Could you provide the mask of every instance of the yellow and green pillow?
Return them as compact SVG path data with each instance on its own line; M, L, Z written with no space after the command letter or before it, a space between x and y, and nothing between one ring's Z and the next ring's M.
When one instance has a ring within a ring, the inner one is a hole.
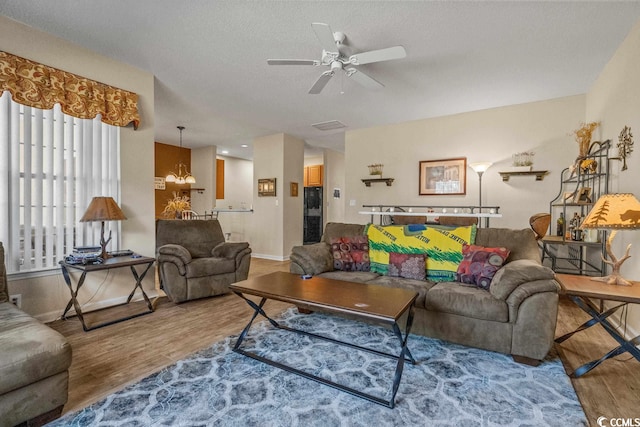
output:
M463 258L462 251L463 245L475 244L476 229L475 225L461 227L436 225L415 224L400 226L381 226L370 224L366 231L369 241L370 271L385 275L389 272L389 254L393 252L404 254L426 254L426 279L435 282L446 281L455 281L458 267Z

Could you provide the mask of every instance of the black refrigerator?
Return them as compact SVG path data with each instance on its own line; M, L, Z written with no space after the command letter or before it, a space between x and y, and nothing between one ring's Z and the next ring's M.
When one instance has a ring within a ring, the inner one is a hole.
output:
M321 242L323 220L322 215L322 187L304 187L304 219L303 244L309 244Z

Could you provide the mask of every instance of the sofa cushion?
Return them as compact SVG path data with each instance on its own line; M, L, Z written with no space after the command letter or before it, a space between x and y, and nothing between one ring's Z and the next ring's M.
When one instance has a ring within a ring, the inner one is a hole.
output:
M474 285L488 291L492 279L496 273L503 265L509 254L509 250L503 247L494 248L490 248L474 245L464 245L462 251L463 255L463 259L458 267L456 275L456 280L462 283Z
M186 277L188 278L208 276L213 276L226 273L234 273L236 268L235 263L235 259L210 257L208 258L196 258L186 265Z
M366 225L358 224L340 223L336 223L330 222L326 224L324 232L321 240L329 245L332 238L336 238L348 236L356 236L365 234L365 229Z
M388 287L401 288L411 290L417 292L418 296L415 301L414 305L418 308L425 308L425 299L428 292L435 284L435 283L423 280L418 280L387 276L379 276L371 280L366 283Z
M492 296L491 293L477 287L454 282L443 282L435 285L428 291L425 301L425 306L428 310L458 315L477 319L501 322L507 322L509 314L507 303Z
M71 362L71 347L63 336L20 310L11 303L0 303L0 379L0 395L68 370Z
M225 240L221 227L218 220L156 220L156 249L166 244L170 244L178 242L188 251L193 258L207 257L211 256L211 250L220 243L224 242Z
M479 228L477 232L475 244L487 247L505 247L510 250L510 254L507 260L509 262L521 259L530 259L540 263L540 249L535 238L534 232L530 229L525 229L519 230L500 228Z
M383 275L387 274L390 252L395 252L411 254L422 253L427 255L426 265L427 269L426 275L428 280L435 281L450 281L455 280L455 274L462 257L462 244L473 244L475 240L476 229L475 225L463 227L431 225L381 226L370 224L366 231L369 238L371 265L371 270Z
M370 271L368 237L363 235L357 236L348 236L331 239L331 249L333 260L333 266L335 270L348 271Z
M388 276L405 278L419 280L425 280L426 274L426 263L425 265L426 258L425 254L405 254L394 252L389 252L389 259Z

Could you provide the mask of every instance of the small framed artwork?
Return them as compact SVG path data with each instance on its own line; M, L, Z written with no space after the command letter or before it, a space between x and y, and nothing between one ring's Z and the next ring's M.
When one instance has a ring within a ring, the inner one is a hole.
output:
M564 192L563 195L563 201L570 203L573 202L575 196L575 192Z
M265 197L276 196L276 178L270 178L268 179L258 179L258 197Z
M419 195L462 195L466 194L466 176L467 162L466 157L449 159L421 161L419 163Z
M290 196L293 197L298 197L298 183L296 182L291 182L290 185Z
M591 197L591 193L592 189L589 187L581 187L576 193L574 197L574 203L591 203L592 201Z

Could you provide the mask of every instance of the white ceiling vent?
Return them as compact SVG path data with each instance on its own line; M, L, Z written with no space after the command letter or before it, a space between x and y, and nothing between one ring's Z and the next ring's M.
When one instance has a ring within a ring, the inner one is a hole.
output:
M330 121L322 122L320 123L312 124L312 128L313 127L321 131L325 131L339 129L346 128L346 125L341 122L337 120L332 120Z

